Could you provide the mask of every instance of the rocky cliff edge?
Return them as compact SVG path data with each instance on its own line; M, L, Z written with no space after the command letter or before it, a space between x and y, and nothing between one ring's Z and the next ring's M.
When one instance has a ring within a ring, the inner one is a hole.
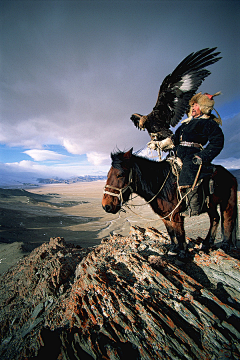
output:
M193 261L185 265L177 263L174 257L165 256L170 242L166 235L152 228L132 227L128 237L116 235L103 239L100 245L92 248L81 248L67 243L61 238L53 238L36 249L2 276L0 294L0 334L1 338L0 355L1 360L52 359L124 359L128 357L133 359L240 359L240 264L238 251L227 256L222 250L214 250L208 255L201 253L198 241L188 240Z

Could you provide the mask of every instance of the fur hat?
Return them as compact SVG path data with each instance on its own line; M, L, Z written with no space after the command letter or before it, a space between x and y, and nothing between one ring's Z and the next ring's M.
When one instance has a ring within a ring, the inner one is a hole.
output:
M213 97L217 96L221 94L221 92L218 92L213 95L211 95L207 93L203 94L201 92L199 93L194 95L189 102L190 107L188 116L189 115L190 116L192 112L192 107L194 103L198 103L201 111L204 115L206 115L210 117L212 109L213 110L214 109L218 116L218 118L214 117L214 119L217 123L222 125L222 121L219 114L217 112L214 108L215 101L214 103Z

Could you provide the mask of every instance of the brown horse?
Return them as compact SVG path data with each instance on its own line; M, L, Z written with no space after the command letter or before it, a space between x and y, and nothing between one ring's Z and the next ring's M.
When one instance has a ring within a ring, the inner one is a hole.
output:
M171 240L171 254L178 254L178 257L185 259L187 255L187 246L185 238L184 221L184 216L180 215L183 209L183 202L179 205L176 177L171 170L171 166L168 161L164 160L160 162L154 161L132 154L132 149L127 152L118 152L111 155L112 161L112 165L109 171L102 202L103 209L107 212L115 214L121 209L122 205L128 201L131 193L135 193L146 200L150 205L155 213L161 217L165 225ZM210 227L207 236L202 245L202 250L206 252L213 246L220 218L217 208L220 204L221 219L222 241L221 247L225 252L229 251L231 245L236 245L238 212L237 205L237 190L238 186L236 178L228 171L221 166L215 166L216 170L212 177L214 181L214 193L209 196L209 204L203 208L203 212L207 212L210 219ZM208 192L208 181L202 181L205 188L205 193Z

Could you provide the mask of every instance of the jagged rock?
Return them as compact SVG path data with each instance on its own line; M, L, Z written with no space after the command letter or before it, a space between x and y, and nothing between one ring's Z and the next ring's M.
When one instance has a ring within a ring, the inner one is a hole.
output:
M240 263L238 258L227 255L222 250L216 250L207 255L199 251L198 241L189 241L192 260L189 264L179 264L174 258L166 255L170 243L167 235L151 228L132 227L128 237L116 235L103 239L99 246L86 249L67 244L60 238L52 239L38 248L12 268L2 277L0 293L1 303L0 315L1 319L0 328L1 339L0 356L1 360L44 359L124 359L129 356L133 359L240 359Z

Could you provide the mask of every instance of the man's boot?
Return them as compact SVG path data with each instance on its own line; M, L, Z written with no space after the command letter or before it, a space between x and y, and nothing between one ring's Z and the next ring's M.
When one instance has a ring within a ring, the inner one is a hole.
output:
M187 195L190 190L190 187L186 188L187 187L181 188L180 186L180 191L181 199L183 199L182 202L182 210L181 215L184 216L190 216L190 211L188 195Z
M185 195L186 209L182 214L183 216L187 216L191 217L192 216L198 215L200 214L203 207L204 201L204 196L203 187L201 186L197 186L192 190L189 188L184 188L180 190L183 198Z

